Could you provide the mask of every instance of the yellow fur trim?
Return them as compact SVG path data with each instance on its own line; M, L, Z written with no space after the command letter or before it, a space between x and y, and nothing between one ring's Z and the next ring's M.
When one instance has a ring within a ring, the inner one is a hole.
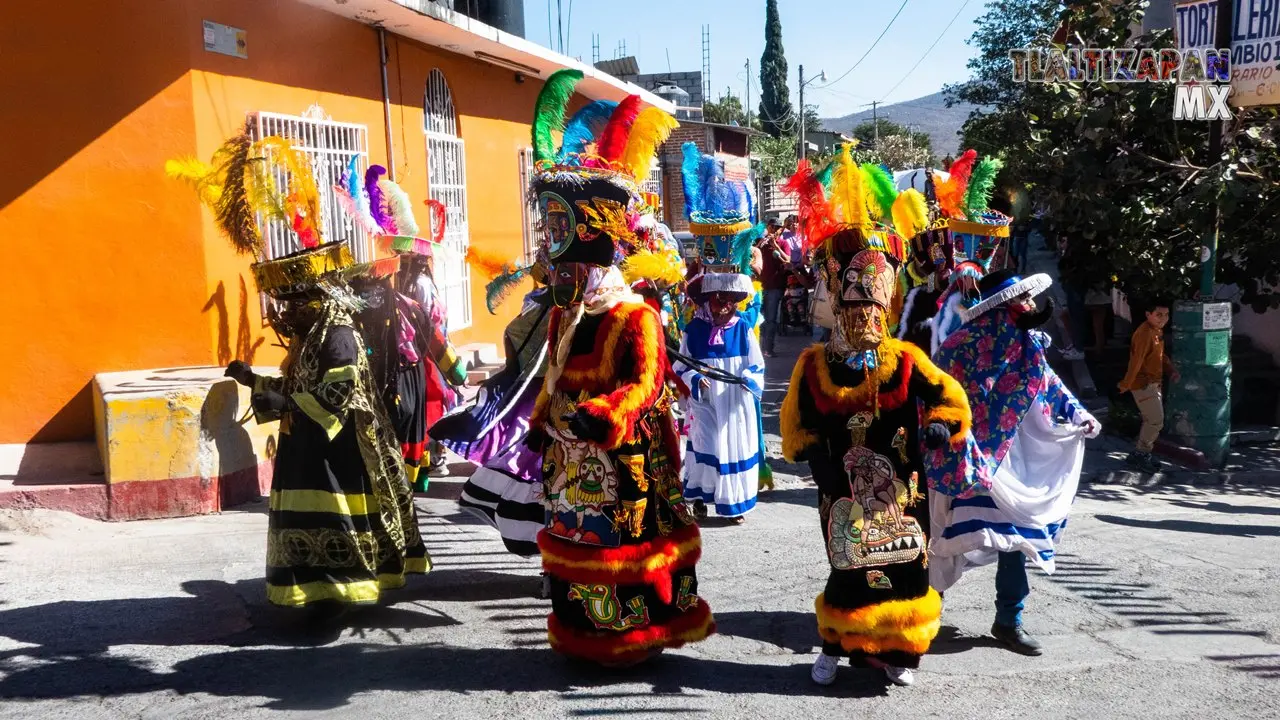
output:
M888 601L852 610L845 610L826 605L824 595L820 594L814 602L820 634L827 642L839 642L846 651L858 650L872 654L895 650L919 654L925 653L940 627L941 597L930 587L924 596L913 599Z
M696 236L702 237L709 236L716 236L735 235L752 227L751 221L743 220L742 221L727 223L705 223L689 222L690 233Z
M998 225L955 219L950 219L949 224L950 232L982 236L1004 238L1010 236L1010 229L1008 225Z
M787 393L784 398L780 412L780 430L783 441L783 454L785 459L791 462L803 451L818 441L818 436L803 426L799 408L799 394L805 391L805 366L811 359L815 352L822 352L822 345L815 345L803 351L793 371Z
M909 344L887 337L876 350L879 364L872 375L866 376L859 385L850 387L835 384L831 379L829 367L825 361L825 347L817 344L805 352L813 354L811 360L814 364L819 384L818 390L842 406L864 405L874 401L874 394L893 377L899 366L901 354Z
M912 355L916 368L930 385L941 388L942 400L938 405L926 408L925 422L941 422L955 424L959 427L951 436L952 443L960 442L970 432L972 416L968 398L961 385L953 378L938 368L922 351L911 344L895 340L904 351Z

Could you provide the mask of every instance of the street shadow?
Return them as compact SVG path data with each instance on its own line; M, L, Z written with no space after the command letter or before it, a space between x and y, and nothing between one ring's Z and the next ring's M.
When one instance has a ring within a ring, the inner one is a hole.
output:
M953 626L943 624L929 648L928 655L945 655L958 654L978 648L989 647L1002 647L996 640L989 635L975 635L966 633Z
M1207 659L1226 664L1236 671L1251 674L1260 679L1271 680L1280 680L1280 654L1262 655L1229 655L1207 656Z
M1280 526L1248 525L1240 525L1171 519L1161 520L1144 520L1108 514L1101 514L1094 516L1097 520L1111 524L1142 529L1163 530L1211 535L1251 538L1269 536L1280 536Z
M1172 505L1189 509L1219 513L1249 515L1259 515L1280 516L1280 507L1252 505L1236 505L1215 501L1193 502L1185 500L1174 499L1167 502Z
M793 654L811 656L815 653L819 640L813 614L793 611L749 611L745 612L718 612L715 616L718 634L751 640L788 650Z
M382 644L356 643L322 647L229 649L178 662L170 672L156 673L140 661L101 655L57 659L11 671L0 682L0 697L23 699L57 699L89 695L116 696L165 690L184 695L197 693L220 697L267 698L263 707L274 710L319 711L347 706L355 695L379 691L472 693L575 692L585 687L606 689L615 684L648 683L651 695L680 697L699 692L733 695L818 696L849 699L885 696L888 690L882 673L841 669L847 676L832 688L819 688L808 680L809 662L787 665L755 665L669 653L641 666L620 672L562 660L548 649L462 648L433 643L393 647Z
M816 509L818 505L818 490L816 486L789 488L778 489L759 494L759 503L786 503Z

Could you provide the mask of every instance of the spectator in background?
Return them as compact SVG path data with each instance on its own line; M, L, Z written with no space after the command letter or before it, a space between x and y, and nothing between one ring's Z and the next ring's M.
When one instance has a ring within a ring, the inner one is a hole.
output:
M1146 312L1146 320L1132 334L1128 368L1125 376L1118 386L1120 392L1132 392L1143 421L1138 437L1135 451L1128 456L1127 461L1130 465L1145 472L1156 473L1161 467L1150 455L1164 423L1164 414L1162 398L1162 383L1164 372L1168 370L1171 381L1177 382L1180 378L1163 351L1163 329L1169 321L1169 307L1167 301L1154 302Z
M782 239L781 229L777 217L767 220L765 237L758 244L762 257L762 270L759 276L763 293L763 325L761 335L761 346L765 359L774 357L775 344L784 292L786 288L791 252Z
M1101 354L1104 349L1109 338L1106 329L1108 316L1111 310L1112 301L1109 290L1104 283L1096 283L1085 293L1084 302L1088 312L1093 333L1093 342L1088 351L1092 354Z
M785 219L781 236L784 246L790 248L790 262L794 265L803 265L804 259L803 241L798 231L797 227L798 215L792 214Z

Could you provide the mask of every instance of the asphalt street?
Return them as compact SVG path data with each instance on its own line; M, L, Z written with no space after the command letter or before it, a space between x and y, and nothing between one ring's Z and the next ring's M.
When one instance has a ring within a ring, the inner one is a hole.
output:
M740 528L710 521L699 571L702 592L716 613L720 633L704 643L671 652L640 668L609 672L567 663L547 647L537 563L505 554L495 531L456 510L460 478L434 481L431 496L418 501L423 529L436 570L327 632L307 632L264 599L265 502L218 516L113 524L37 510L0 516L0 718L253 718L262 716L404 718L465 717L693 717L1026 718L1280 717L1280 487L1265 484L1212 487L1086 485L1077 500L1055 576L1033 575L1026 625L1046 643L1045 656L1027 659L996 647L987 636L993 613L993 568L974 571L947 595L943 629L911 688L888 687L879 673L843 667L836 686L819 689L808 678L816 641L812 604L828 573L816 518L816 492L799 467L779 465L778 486ZM775 362L767 402L776 409L790 362Z

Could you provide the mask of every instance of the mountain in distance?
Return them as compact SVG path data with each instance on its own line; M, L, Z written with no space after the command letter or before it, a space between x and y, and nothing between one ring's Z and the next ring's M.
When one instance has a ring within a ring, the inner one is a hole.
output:
M874 115L928 134L931 139L934 152L938 157L956 154L960 141L959 132L971 113L977 106L961 102L948 109L942 92L911 100L879 106ZM823 129L849 134L856 125L873 120L873 112L870 107L863 111L837 118L821 119Z

